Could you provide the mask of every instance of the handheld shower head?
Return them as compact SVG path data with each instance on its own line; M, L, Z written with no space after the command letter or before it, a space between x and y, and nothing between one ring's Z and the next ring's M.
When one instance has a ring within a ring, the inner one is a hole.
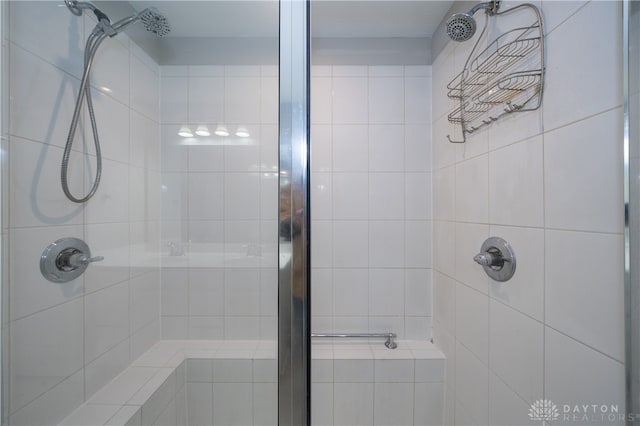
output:
M140 13L139 17L147 31L149 31L155 34L159 37L162 37L166 35L171 31L171 27L169 22L167 18L163 15L155 8L147 8Z
M488 14L493 15L497 11L500 1L494 0L486 3L480 3L476 5L469 11L452 15L446 23L446 32L453 41L462 42L466 41L472 38L476 31L476 22L473 16L478 10L482 9L486 10Z

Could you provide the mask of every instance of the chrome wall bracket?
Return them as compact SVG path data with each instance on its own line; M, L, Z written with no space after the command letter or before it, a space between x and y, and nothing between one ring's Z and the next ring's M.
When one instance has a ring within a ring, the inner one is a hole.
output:
M508 242L499 237L490 237L482 244L480 253L474 256L474 261L482 266L489 277L496 281L502 282L507 281L513 277L516 269L516 260L514 251Z
M104 260L102 256L91 257L90 249L84 241L71 237L56 240L46 247L41 256L40 263L40 269L43 276L48 280L57 283L63 283L71 281L79 277L87 268L90 263Z

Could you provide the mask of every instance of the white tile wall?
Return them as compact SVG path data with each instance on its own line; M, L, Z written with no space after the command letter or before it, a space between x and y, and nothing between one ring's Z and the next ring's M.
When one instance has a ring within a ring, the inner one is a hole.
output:
M372 328L391 328L402 336L425 338L430 336L430 269L432 265L430 110L431 67L402 66L312 66L312 139L311 144L313 215L312 265L314 277L327 277L323 280L330 283L314 293L325 300L333 300L333 309L316 301L312 323L315 331L327 331L325 327L332 327L336 332L346 328L352 331L379 331ZM411 280L405 279L405 274L411 274Z
M167 338L221 338L236 339L273 336L276 304L261 303L262 271L275 271L278 209L277 194L277 68L266 66L203 66L167 67L161 68L161 97L164 108L162 117L163 193L163 214L171 221L164 224L162 243L178 247L163 262L162 295L163 336ZM179 127L187 124L195 132L197 125L207 125L212 136L186 139L177 136ZM221 137L213 134L218 125L226 126L231 136ZM235 133L240 125L250 132L249 138L236 137ZM167 245L163 250L166 255L171 253Z
M619 2L563 2L543 1L534 3L541 6L547 33L545 96L540 111L513 115L468 138L463 146L452 146L446 139L446 134L455 134L455 128L447 122L446 113L455 106L446 98L446 84L460 71L472 47L467 43L449 43L433 62L433 146L434 278L433 285L435 342L447 356L447 375L445 383L445 424L527 424L530 404L545 397L557 404L586 403L618 404L624 410L622 233L623 229L621 117L620 105L622 101L619 75L622 69L620 43L621 11ZM516 273L510 281L502 283L490 280L472 259L487 236L501 236L513 245L517 259ZM613 258L611 268L603 270L590 261L598 250L606 250ZM497 30L505 29L513 20L497 18ZM586 28L597 20L600 33L596 36Z
M124 35L105 40L95 58L92 76L92 92L103 154L103 171L101 184L95 196L83 206L65 200L59 181L59 168L82 71L84 41L96 23L91 17L78 18L56 4L45 2L17 2L10 7L12 26L8 35L10 111L8 154L11 183L8 191L9 209L7 224L11 245L8 253L10 298L8 332L11 336L11 355L7 367L7 413L11 424L50 425L61 420L159 338L159 246L160 192L159 87L158 66ZM62 237L76 237L86 240L94 255L105 256L102 262L92 264L82 277L66 284L55 284L45 280L33 262L48 244ZM71 192L77 195L86 193L95 172L95 156L85 110L80 118L84 123L77 132L69 170ZM144 282L144 292L137 293L136 282Z

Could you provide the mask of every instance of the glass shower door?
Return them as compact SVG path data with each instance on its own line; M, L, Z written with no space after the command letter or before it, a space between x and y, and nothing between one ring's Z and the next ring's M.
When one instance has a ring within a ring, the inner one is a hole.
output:
M93 199L79 205L66 200L59 183L61 154L82 75L84 43L98 23L89 9L77 17L60 1L6 1L1 3L4 19L2 56L3 136L2 140L3 334L3 425L53 425L108 394L102 391L125 374L124 382L141 380L141 371L163 370L176 392L160 404L144 409L140 392L160 380L160 375L131 391L111 393L127 405L141 408L136 414L144 424L243 425L278 425L278 331L279 141L304 138L304 127L279 136L279 87L291 87L300 70L291 66L285 79L279 72L279 3L275 1L168 1L94 2L114 22L155 6L170 21L171 33L159 39L136 24L103 42L96 54L90 82L103 156L102 181ZM50 282L41 275L37 265L47 244L68 236L83 239L102 261L91 264L84 275L64 284ZM85 104L69 168L73 192L80 194L89 189L97 164ZM296 384L291 395L306 400L304 359L296 355L302 366L302 387ZM169 351L185 358L153 366L154 356ZM302 105L288 97L284 104L294 116ZM106 417L116 404L99 404ZM289 25L297 23L301 15L288 14ZM303 144L290 151L298 157ZM300 41L291 31L286 40ZM303 424L295 415L289 424ZM289 407L305 407L291 401ZM300 183L289 175L294 187Z

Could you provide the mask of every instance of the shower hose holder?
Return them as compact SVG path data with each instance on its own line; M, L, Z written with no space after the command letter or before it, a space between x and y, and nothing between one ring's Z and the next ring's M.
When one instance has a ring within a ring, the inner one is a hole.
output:
M534 4L524 3L501 12L487 10L485 24L461 72L447 85L447 96L456 101L456 106L448 115L448 121L460 126L462 137L460 141L446 135L450 143L465 143L467 134L472 134L496 121L502 117L513 113L537 110L541 105L543 91L545 68L544 37L542 16L540 11ZM530 25L520 26L503 33L490 43L485 49L480 49L481 41L486 40L487 27L489 16L497 17L525 10L530 11L534 21Z

